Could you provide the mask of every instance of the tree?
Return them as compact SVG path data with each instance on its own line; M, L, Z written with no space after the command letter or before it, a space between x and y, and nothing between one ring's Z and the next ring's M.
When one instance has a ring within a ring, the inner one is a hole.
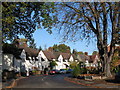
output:
M81 55L85 54L82 52L78 52L78 54L83 54Z
M120 49L118 48L116 48L115 51L114 55L112 59L113 59L111 65L112 66L111 69L113 70L110 70L114 73L118 72L120 69L118 66L120 64L118 63L120 59L120 54L119 56L120 52Z
M50 67L51 71L57 64L56 61L51 61L50 63Z
M17 36L22 35L26 37L27 39L31 39L33 35L32 35L36 29L40 28L44 28L50 33L51 33L50 29L52 28L52 25L54 21L55 17L55 16L51 14L54 13L54 3L36 2L2 2L2 25L3 39L4 41L8 40L12 40L11 41L17 37Z
M12 54L16 57L19 57L20 56L20 52L18 48L13 44L3 43L2 49L3 53L8 53Z
M33 39L31 39L29 43L29 47L32 48L37 49L36 46L35 40Z
M72 73L72 74L74 77L78 77L80 73L80 69L79 65L76 65Z
M119 42L119 38L120 22L120 2L75 2L69 2L64 3L60 3L58 6L58 12L57 10L58 18L60 14L61 17L63 17L59 19L59 23L55 26L59 28L60 32L62 32L64 36L63 37L64 40L70 40L72 41L81 40L85 39L89 41L94 38L97 42L98 52L99 50L100 59L102 62L103 67L103 71L106 77L111 77L110 64L111 63L115 48L115 44ZM107 49L108 43L108 37L110 40L110 50L109 53ZM58 27L61 26L60 28ZM62 11L62 15L61 13ZM112 38L109 38L110 37Z
M70 63L70 68L73 69L77 66L78 62L74 62L76 61Z
M73 49L73 52L72 53L77 56L78 53L77 50Z
M61 52L66 53L70 53L70 47L64 44L56 45L56 44L52 47L55 52Z
M94 55L99 54L97 53L99 52L95 51L91 54Z
M39 51L43 49L42 48L40 45L39 50Z

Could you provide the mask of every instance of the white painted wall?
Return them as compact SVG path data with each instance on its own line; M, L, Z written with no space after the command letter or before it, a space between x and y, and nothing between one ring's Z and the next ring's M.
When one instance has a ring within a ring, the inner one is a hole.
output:
M38 60L39 66L38 66L40 70L44 70L44 68L48 68L49 64L50 63L45 55L42 50L41 50L38 55ZM41 60L43 57L44 61ZM43 68L42 69L42 67L43 67Z
M58 58L58 61L56 62L57 64L58 65L54 67L58 70L62 69L66 69L66 66L67 64L69 66L70 65L68 60L65 60L65 63L63 60L63 56L61 54ZM71 57L71 59L72 59L72 58ZM65 64L66 64L66 65L65 65Z
M24 49L23 49L20 56L22 59L23 60L26 60L26 54ZM23 61L23 62L24 62L25 61Z
M69 60L70 62L74 61L74 59L72 55L71 55Z
M3 54L2 65L2 70L6 69L10 71L13 70L13 55L11 54Z

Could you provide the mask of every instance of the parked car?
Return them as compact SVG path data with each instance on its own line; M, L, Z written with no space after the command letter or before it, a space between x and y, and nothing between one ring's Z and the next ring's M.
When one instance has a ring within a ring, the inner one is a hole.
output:
M74 69L68 69L66 73L71 73L73 70Z
M62 74L64 73L65 75L66 71L65 69L60 69L59 73L63 73Z
M51 70L50 69L49 74L55 74L56 73L55 70Z
M53 69L53 72L54 70L56 74L59 74L61 72L59 70Z

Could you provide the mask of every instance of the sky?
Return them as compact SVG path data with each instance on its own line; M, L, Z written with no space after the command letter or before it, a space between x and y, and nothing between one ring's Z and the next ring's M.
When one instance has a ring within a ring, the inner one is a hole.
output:
M33 35L33 37L35 40L35 42L38 49L40 45L42 48L43 49L45 49L45 46L47 48L53 46L55 44L59 44L57 45L61 44L65 44L71 48L71 51L74 49L78 50L76 51L88 52L89 56L90 55L94 52L92 51L97 51L97 46L95 42L91 43L87 45L86 41L77 41L74 43L75 42L71 42L69 41L64 43L60 43L62 40L62 36L58 34L56 33L58 32L52 32L54 33L50 34L44 29L39 29L35 31Z

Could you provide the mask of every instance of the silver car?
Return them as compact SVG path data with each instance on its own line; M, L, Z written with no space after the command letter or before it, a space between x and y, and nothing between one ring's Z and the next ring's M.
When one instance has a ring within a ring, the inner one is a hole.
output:
M65 74L66 72L66 70L64 69L60 69L60 71L58 72Z

